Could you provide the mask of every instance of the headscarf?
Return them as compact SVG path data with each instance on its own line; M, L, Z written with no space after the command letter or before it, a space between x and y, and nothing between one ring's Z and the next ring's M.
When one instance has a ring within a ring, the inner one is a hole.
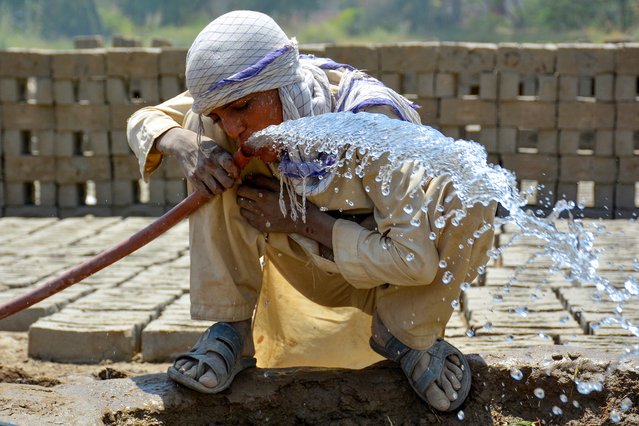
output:
M378 105L390 105L401 119L419 124L420 120L415 105L377 80L350 66L337 63L329 59L299 54L297 42L294 38L289 39L273 19L262 13L250 11L233 11L216 18L199 33L188 52L186 62L186 85L193 98L192 111L201 116L210 114L213 110L250 94L274 89L278 89L282 107L284 121L336 111L348 111L357 112L367 107ZM308 154L297 150L285 154L276 173L289 188L303 197L323 192L332 181L335 158L321 153ZM343 74L336 98L331 93L326 70L340 70ZM298 208L291 207L291 214L295 219ZM203 128L200 124L200 135Z

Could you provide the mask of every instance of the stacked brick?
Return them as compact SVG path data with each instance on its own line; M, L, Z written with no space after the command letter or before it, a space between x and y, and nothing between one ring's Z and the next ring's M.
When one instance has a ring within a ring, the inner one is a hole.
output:
M617 56L615 93L616 109L615 154L619 163L619 173L615 189L615 217L636 217L639 212L639 80L639 43L628 43L620 46Z
M19 215L42 216L57 215L56 190L55 180L56 176L54 149L54 138L56 126L52 94L52 82L50 73L51 57L44 51L9 50L2 52L0 71L0 104L2 109L1 144L2 161L0 181L3 187L0 195L6 215Z
M51 55L56 121L56 139L55 143L57 200L60 216L74 216L86 214L105 216L111 213L112 199L111 166L109 144L110 113L105 101L106 68L104 50L80 50L79 51L57 52Z
M418 104L422 121L451 137L475 140L486 148L490 161L516 172L521 190L530 189L529 207L546 212L560 199L567 198L584 204L586 216L609 217L636 217L639 211L639 44L486 44L432 42L379 45L303 46L302 51L359 67ZM2 117L0 132L0 205L6 214L24 215L133 214L156 215L179 202L186 195L186 183L174 161L165 161L147 185L140 181L138 165L126 142L126 119L137 109L167 100L184 90L185 49L170 48L132 48L90 49L63 52L16 50L0 51L0 106Z
M528 204L544 211L552 207L557 200L556 195L558 180L558 135L556 123L557 77L555 73L556 51L555 46L535 45L502 44L498 47L496 69L499 75L498 106L499 129L498 136L498 152L503 166L516 173L521 190L529 190Z

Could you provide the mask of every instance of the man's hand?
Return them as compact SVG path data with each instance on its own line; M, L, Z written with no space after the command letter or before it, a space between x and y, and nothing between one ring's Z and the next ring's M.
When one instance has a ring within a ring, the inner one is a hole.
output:
M242 216L248 221L250 225L262 232L297 233L312 239L327 247L332 249L332 229L335 222L334 218L323 212L315 205L307 201L306 206L306 223L299 219L295 221L288 216L283 216L279 205L280 185L278 180L257 175L246 178L244 183L238 189L237 200ZM285 194L287 204L289 194Z
M212 139L202 136L200 146L198 146L196 133L180 128L174 128L169 130L156 140L155 147L163 154L176 157L186 177L195 189L211 196L218 195L234 185L240 174L240 170L235 163L231 154L216 144Z

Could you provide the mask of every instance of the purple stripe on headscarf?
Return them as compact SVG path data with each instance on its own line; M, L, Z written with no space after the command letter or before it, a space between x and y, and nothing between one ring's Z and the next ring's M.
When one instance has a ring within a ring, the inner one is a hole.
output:
M376 99L370 99L358 104L350 110L354 113L358 112L364 108L373 106L377 106L386 105L391 107L403 121L410 121L395 104L391 100L387 99L378 98ZM411 107L416 109L420 106L410 103Z
M270 64L278 58L287 52L294 49L293 45L288 45L269 53L257 62L244 70L241 71L232 76L219 81L207 89L206 93L209 93L217 88L233 83L245 81L257 75L262 71Z
M352 71L356 69L356 68L350 65L346 64L338 63L329 58L319 58L314 55L310 54L300 54L300 59L306 59L315 60L316 64L319 68L324 69L334 70L344 68Z
M291 160L288 153L284 153L279 164L279 169L282 175L291 178L297 179L321 177L327 175L330 171L331 166L335 165L336 159L334 155L325 153L321 153L317 159L307 161L297 162Z

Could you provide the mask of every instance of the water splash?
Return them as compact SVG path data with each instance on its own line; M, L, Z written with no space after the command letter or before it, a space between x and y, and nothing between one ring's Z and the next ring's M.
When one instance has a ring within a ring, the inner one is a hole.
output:
M421 172L420 183L425 184L430 177L445 175L451 179L462 207L439 217L432 225L434 229L426 238L437 240L437 232L449 223L456 225L465 217L467 209L478 203L486 206L497 201L509 214L495 222L496 226L507 224L515 225L517 229L510 243L488 253L492 259L499 257L505 248L524 237L534 237L544 244L529 262L545 256L552 261L551 271L566 270L566 279L583 284L593 284L596 290L620 306L617 316L600 320L606 324L616 323L639 338L639 327L621 316L623 304L630 300L639 298L639 285L636 278L629 277L620 290L599 273L598 250L593 249L596 232L587 229L582 221L562 221L568 227L560 229L556 225L559 218L568 215L577 207L573 201L559 200L545 218L523 209L527 202L527 195L518 191L515 174L499 166L488 163L485 149L479 143L449 138L432 128L388 118L379 114L353 113L334 113L288 121L253 134L249 142L264 146L272 146L296 153L300 160L321 167L319 152L336 160L326 167L327 175L363 176L367 167L374 163L381 166L375 180L379 188L366 187L366 193L377 190L386 196L391 192L393 172L402 164L410 161ZM405 213L417 217L427 211L432 200L427 200L422 206L409 203L402 206ZM600 382L587 383L576 380L578 391L584 393L599 390ZM493 228L492 224L486 224L472 236L476 239ZM319 184L327 190L339 191L327 184L330 179L323 178ZM626 359L639 355L639 349L635 347L625 355ZM305 182L299 195L305 197L307 188L313 188ZM516 313L526 317L528 308L520 307ZM503 302L503 296L496 293L494 302ZM441 213L445 208L438 203L435 209ZM635 259L633 265L639 272L639 260ZM459 303L454 299L450 306L457 308ZM517 270L514 281L525 267ZM508 284L503 290L506 294L509 290Z

